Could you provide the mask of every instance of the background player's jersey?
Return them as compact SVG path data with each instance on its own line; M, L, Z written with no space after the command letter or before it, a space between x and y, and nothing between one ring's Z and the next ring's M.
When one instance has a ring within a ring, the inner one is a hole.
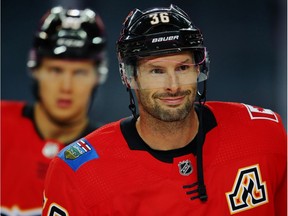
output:
M62 148L65 145L54 140L44 140L38 132L34 124L33 117L33 108L21 102L12 102L2 101L1 104L1 215L34 216L40 216L42 211L44 180L47 169L51 160ZM92 131L92 128L81 135L86 134Z
M163 215L176 216L201 215L243 215L248 216L253 215L282 216L286 215L286 179L286 140L287 136L279 116L270 110L242 104L211 102L207 102L203 114L203 122L206 138L203 148L204 177L208 196L207 202L202 202L198 199L193 199L193 188L186 187L197 181L197 173L194 140L184 148L168 151L157 151L152 149L140 138L135 127L135 120L130 118L109 124L68 146L52 161L46 178L43 215L72 216L80 215L155 216Z

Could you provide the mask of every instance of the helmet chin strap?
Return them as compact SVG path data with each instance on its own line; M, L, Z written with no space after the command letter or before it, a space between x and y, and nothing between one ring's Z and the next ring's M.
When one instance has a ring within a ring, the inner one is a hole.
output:
M206 94L207 90L206 85L207 80L205 80L203 84L203 90L201 94L199 90L197 92L198 97L198 101L200 105L204 105L206 101Z
M136 108L134 97L131 89L127 87L127 90L129 94L130 102L129 106L128 106L131 111L133 116L136 121L137 117Z

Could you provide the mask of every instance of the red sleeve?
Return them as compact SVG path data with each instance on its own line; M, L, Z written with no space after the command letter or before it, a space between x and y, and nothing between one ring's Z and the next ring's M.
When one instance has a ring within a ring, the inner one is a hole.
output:
M283 155L284 153L286 157L285 158L279 157L277 162L278 162L275 168L273 168L279 170L279 174L277 177L279 178L278 182L278 187L276 188L274 196L275 196L275 215L281 215L286 216L287 214L287 134L284 129L284 126L283 128L283 134L282 139L283 139L281 143L284 144L283 149L284 150Z
M69 216L78 215L89 215L83 202L80 193L78 192L78 188L79 182L78 182L74 171L58 157L55 157L50 164L47 174L45 182L44 200L42 216L46 216L57 215L62 216L71 215Z

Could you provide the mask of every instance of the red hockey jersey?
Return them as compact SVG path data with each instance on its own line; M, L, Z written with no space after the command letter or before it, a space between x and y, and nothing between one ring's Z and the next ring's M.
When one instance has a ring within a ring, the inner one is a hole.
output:
M46 179L43 216L60 215L80 216L79 215L116 216L158 216L219 215L223 216L232 214L250 216L254 215L281 216L286 215L286 183L286 164L287 154L286 150L287 136L279 116L270 110L243 104L214 102L207 102L203 111L203 127L207 137L203 146L203 171L208 198L205 202L193 197L193 189L188 186L197 181L197 164L194 140L183 148L169 151L157 151L150 148L139 136L135 127L135 120L131 118L124 119L107 125L68 146L51 162Z
M42 211L44 181L47 169L52 158L56 156L63 147L65 145L54 140L44 140L38 132L33 119L33 108L21 102L13 102L1 101L1 215L34 216L40 216ZM81 137L95 129L89 127L86 132L81 134Z

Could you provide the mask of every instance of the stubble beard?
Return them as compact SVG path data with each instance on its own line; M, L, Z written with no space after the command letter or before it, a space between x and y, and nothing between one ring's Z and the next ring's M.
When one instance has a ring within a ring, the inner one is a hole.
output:
M193 103L195 95L191 96L192 92L191 90L185 90L187 91L183 91L172 94L170 93L161 93L157 94L157 93L152 96L152 100L149 96L149 92L145 92L145 91L138 92L139 96L139 102L140 102L143 109L146 112L153 117L159 120L166 122L176 122L184 120L189 114L191 111L193 107ZM188 99L185 103L185 104L179 106L179 107L175 106L165 107L158 102L157 103L157 98L164 97L170 97L185 96L189 96Z

